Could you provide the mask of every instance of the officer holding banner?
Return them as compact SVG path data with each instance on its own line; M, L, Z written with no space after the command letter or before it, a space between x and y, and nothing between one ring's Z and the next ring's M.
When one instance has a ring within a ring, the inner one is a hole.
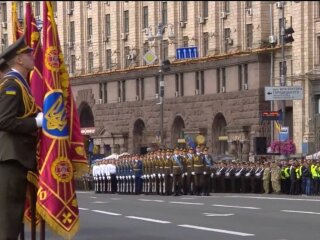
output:
M0 82L0 180L0 239L17 239L21 229L26 198L27 180L27 171L36 169L36 159L37 129L42 126L43 114L38 111L27 80L28 74L34 67L33 50L26 44L25 37L22 36L0 54L0 71L5 73Z

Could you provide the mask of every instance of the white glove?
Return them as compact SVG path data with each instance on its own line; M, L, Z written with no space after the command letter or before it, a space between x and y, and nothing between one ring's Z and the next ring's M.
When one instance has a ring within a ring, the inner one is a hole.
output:
M161 178L161 174L159 172L158 177L159 178Z
M132 178L135 179L135 176L133 174Z
M170 176L173 177L173 174L171 172Z
M183 174L186 176L189 174L186 172Z
M166 174L162 174L162 177L166 176L164 175Z
M213 178L214 174L215 173L211 173L211 178Z
M190 173L193 175L195 175L195 172Z
M35 117L37 127L40 127L38 128L42 127L43 117L43 112L39 112L36 117L36 119Z
M206 175L207 174L204 170L203 174Z

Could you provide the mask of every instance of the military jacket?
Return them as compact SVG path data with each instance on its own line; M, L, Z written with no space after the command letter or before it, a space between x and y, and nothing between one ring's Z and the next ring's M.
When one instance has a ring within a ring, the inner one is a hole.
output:
M35 119L35 114L21 118L25 114L26 108L24 105L22 94L22 89L17 82L13 78L3 79L0 82L0 154L0 161L15 160L19 161L24 166L29 169L35 169L36 165L36 151L37 139L36 137L37 127Z
M168 160L167 156L164 160L164 174L165 174L167 175L172 173L172 165L173 167L172 163L172 159L171 156Z
M186 171L189 175L190 174L194 171L194 155L192 154L187 154L185 159Z
M194 172L197 174L203 173L204 167L203 160L201 155L197 155L197 153L194 157Z
M173 169L172 167L173 174L178 175L178 174L182 174L183 170L183 163L181 157L178 155L173 155L171 159L172 159L172 165Z

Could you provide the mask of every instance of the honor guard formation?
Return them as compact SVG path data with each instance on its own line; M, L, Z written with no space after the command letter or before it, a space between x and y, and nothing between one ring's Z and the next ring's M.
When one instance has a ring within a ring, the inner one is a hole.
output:
M191 148L160 149L143 155L137 154L126 154L114 159L104 160L105 159L96 160L92 167L92 177L85 180L92 179L92 181L86 181L86 189L93 189L97 193L143 194L172 195L176 196L183 195L187 195L208 196L212 193L262 193L287 194L296 195L300 194L309 195L319 195L320 191L320 166L318 160L307 160L304 158L281 161L277 161L265 156L254 162L247 161L241 162L235 160L223 161L217 161L209 154L207 147L198 145L195 149Z

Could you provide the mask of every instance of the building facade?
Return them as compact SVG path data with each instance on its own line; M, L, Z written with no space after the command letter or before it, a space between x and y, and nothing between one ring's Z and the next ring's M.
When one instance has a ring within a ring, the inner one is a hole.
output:
M320 148L320 80L319 75L320 53L320 5L318 1L283 1L279 2L257 1L244 1L240 2L228 1L160 1L66 1L54 3L55 15L63 51L69 69L74 96L76 100L84 133L88 134L100 148L100 153L119 152L140 152L149 147L158 146L161 141L166 147L174 147L184 139L197 141L197 136L204 136L205 143L214 154L234 153L240 159L247 159L250 152L256 152L256 137L267 137L267 142L278 137L274 122L261 120L262 112L285 109L285 126L289 126L289 134L296 144L298 153L310 153ZM304 100L287 100L284 108L280 101L265 101L265 86L281 86L283 78L286 86L303 86ZM11 11L11 1L1 2L1 29L2 47L7 46L12 38ZM282 54L281 29L283 25L294 28L294 41L284 45L284 55ZM197 58L179 59L177 50L189 50L189 47L197 47ZM42 17L42 8L40 2L33 2L35 16ZM165 72L160 66L167 58L170 62L170 70ZM18 4L18 15L23 17L23 4ZM286 60L286 73L284 78L282 68L282 59ZM164 91L160 85L163 75L164 81Z

